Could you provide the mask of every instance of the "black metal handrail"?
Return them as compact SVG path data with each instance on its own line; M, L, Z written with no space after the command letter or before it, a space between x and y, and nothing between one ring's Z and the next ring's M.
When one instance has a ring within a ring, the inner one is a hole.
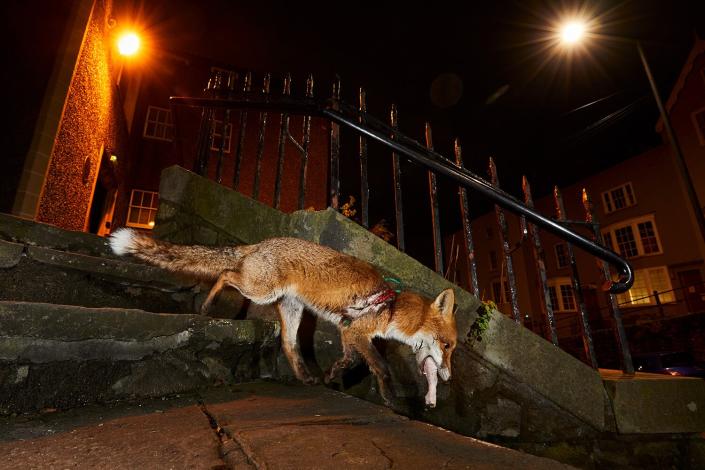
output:
M170 97L171 104L205 108L274 110L291 114L320 116L354 130L358 133L371 138L400 154L426 167L455 181L462 186L479 192L500 206L514 213L525 217L534 224L567 241L615 267L620 278L616 281L610 281L606 289L615 294L625 292L632 286L634 279L633 269L627 261L615 253L531 209L516 198L498 188L494 187L487 181L464 168L460 168L437 152L430 150L365 112L364 119L360 119L362 114L357 109L339 102L309 98L298 98L287 96L277 96L247 93L240 93L222 98Z

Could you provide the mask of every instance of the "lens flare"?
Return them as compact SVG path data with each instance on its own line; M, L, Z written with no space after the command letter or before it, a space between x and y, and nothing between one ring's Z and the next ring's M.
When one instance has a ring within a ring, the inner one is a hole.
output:
M567 23L561 28L560 35L562 42L572 44L579 42L584 36L586 27L584 22L580 21L572 21Z
M135 55L138 51L140 47L140 39L136 34L132 32L128 32L120 36L118 40L118 50L121 55L126 56L131 56Z

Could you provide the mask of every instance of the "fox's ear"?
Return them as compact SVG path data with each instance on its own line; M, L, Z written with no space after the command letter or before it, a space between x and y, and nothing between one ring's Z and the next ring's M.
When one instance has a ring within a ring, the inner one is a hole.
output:
M449 288L440 293L433 303L434 307L443 315L452 315L454 307L454 298L455 298L453 289Z

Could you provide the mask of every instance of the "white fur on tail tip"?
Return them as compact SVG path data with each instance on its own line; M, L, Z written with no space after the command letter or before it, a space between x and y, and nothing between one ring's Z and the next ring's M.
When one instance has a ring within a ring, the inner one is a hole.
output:
M132 252L133 242L134 244L135 233L132 229L126 228L120 228L111 234L109 242L114 253L118 255L123 255Z

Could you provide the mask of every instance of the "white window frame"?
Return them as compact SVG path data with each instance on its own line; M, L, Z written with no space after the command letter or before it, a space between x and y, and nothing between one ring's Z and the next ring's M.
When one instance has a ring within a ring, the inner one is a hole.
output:
M146 229L153 229L159 200L158 196L158 192L136 189L132 189L129 202L126 226L130 227ZM140 215L142 211L147 211L149 214L147 224L139 223ZM137 211L137 222L131 222L133 211ZM149 194L149 201L148 205L144 205L144 196ZM136 203L136 197L139 197L139 204Z
M653 290L660 291L659 300L661 304L677 302L672 285L669 271L667 266L656 266L654 267L645 268L635 270L634 274L635 284L626 292L621 294L617 294L617 300L619 307L626 307L628 308L658 305L653 295ZM659 271L665 280L667 285L661 286L661 290L655 288L652 278L651 273Z
M554 245L554 253L556 257L556 265L558 269L562 269L570 266L570 258L568 254L567 245L565 242L561 242ZM561 257L558 252L558 248L559 246L563 247L564 251L565 265L560 263Z
M222 129L223 121L215 119L212 122L213 129L210 150L215 151L220 151L220 143L219 139L223 138L221 133L218 132L219 128L217 127L220 125ZM227 133L225 139L224 153L231 153L232 131L232 123L228 123L226 127Z
M148 105L143 132L143 137L149 139L167 142L173 141L173 133L174 127L171 109L150 105ZM155 132L152 134L148 133L149 124L154 124L155 128ZM160 119L163 114L164 119Z
M554 291L558 305L552 305L555 312L578 312L578 302L577 297L573 289L572 281L570 277L555 277L547 280L547 286ZM565 286L571 292L573 304L573 308L566 308L566 304L561 286Z
M631 259L644 256L653 256L663 254L663 245L660 238L654 214L631 219L608 226L602 229L602 235L606 246L619 254L626 257L626 255L621 253L615 231L630 226L636 243L637 251L637 255L629 257ZM659 251L651 253L645 253L642 239L639 233L638 225L644 222L651 222L656 240L658 245ZM611 243L607 242L608 236Z
M605 213L608 214L633 206L637 204L637 200L635 195L633 186L630 181L609 189L601 193L601 199L603 207ZM612 192L619 189L622 189L625 197L625 205L620 208L616 208ZM631 201L628 200L628 195L631 194ZM626 191L628 186L631 191Z
M691 115L691 119L695 128L698 138L699 142L701 146L705 146L705 128L701 127L698 122L697 117L700 113L701 114L705 115L705 107L692 111ZM702 75L705 80L705 70L701 71Z

